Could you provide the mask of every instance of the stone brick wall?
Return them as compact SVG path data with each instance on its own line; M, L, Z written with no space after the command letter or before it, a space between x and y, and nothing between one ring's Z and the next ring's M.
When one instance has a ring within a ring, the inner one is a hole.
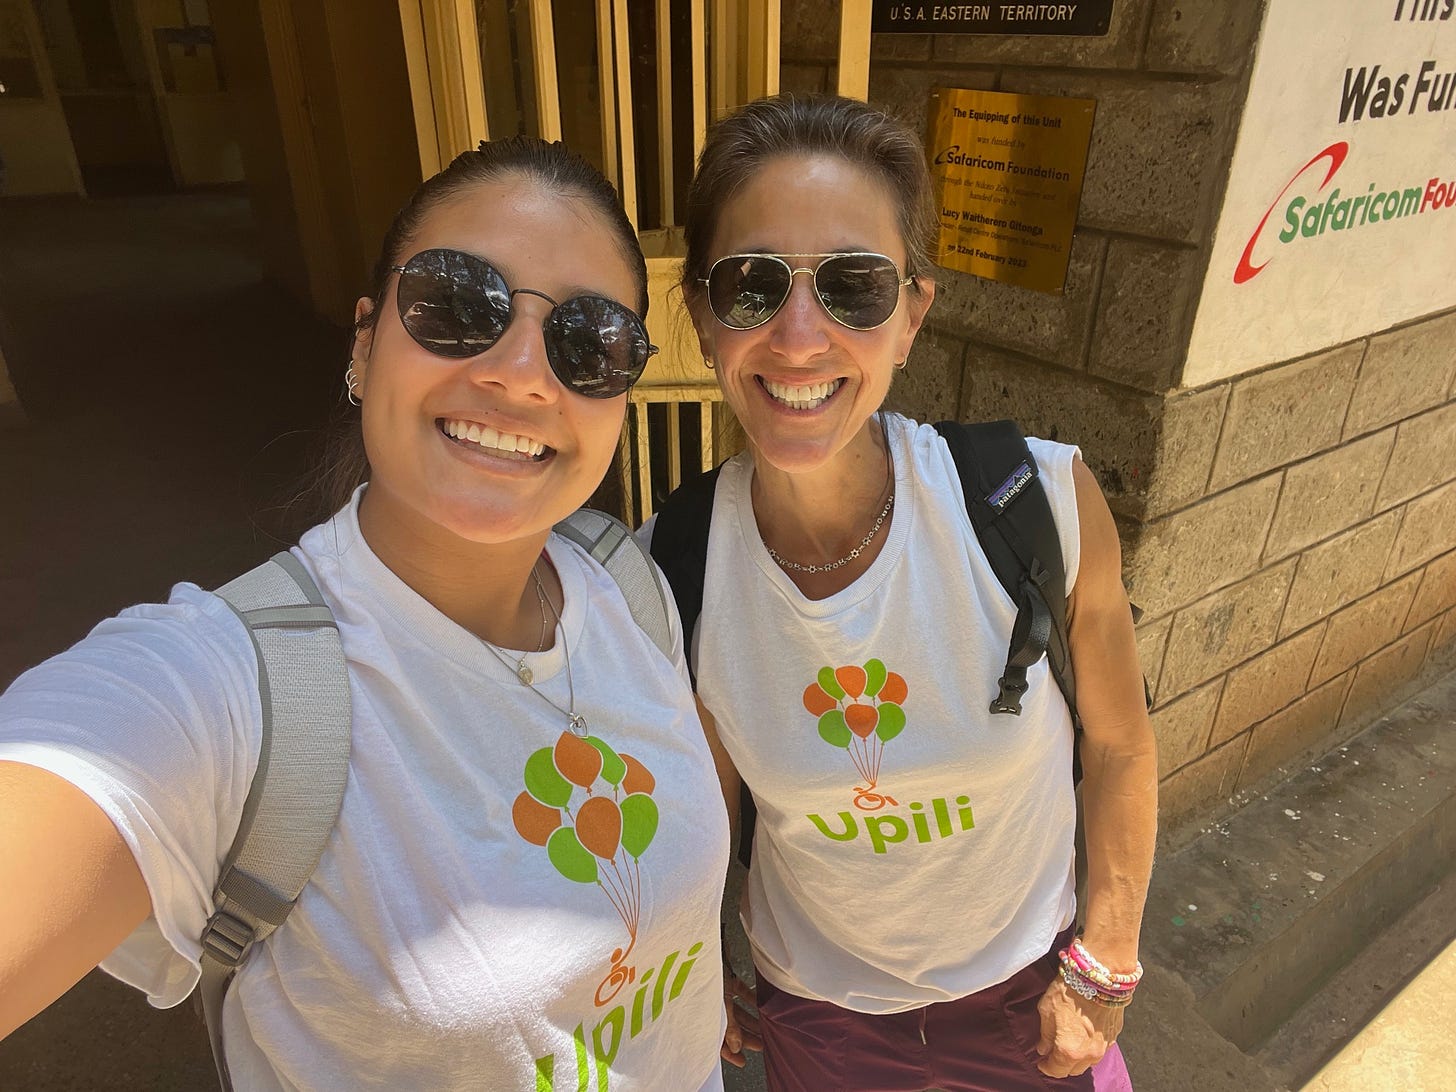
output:
M1206 399L1219 434L1178 454L1188 481L1207 475L1199 496L1131 527L1125 545L1129 591L1149 612L1139 631L1139 647L1155 696L1153 720L1159 737L1165 823L1198 814L1354 732L1436 675L1456 667L1456 310L1209 387L1188 396Z
M929 91L942 86L1093 98L1098 102L1076 235L1064 293L1050 296L941 269L929 325L891 395L891 405L921 419L1012 417L1028 432L1080 445L1119 519L1129 593L1144 611L1138 642L1155 701L1166 827L1207 813L1279 769L1356 730L1432 674L1456 664L1456 313L1442 315L1204 388L1177 388L1250 72L1262 5L1256 0L1118 0L1107 37L875 36L869 98L925 133ZM821 0L783 0L783 89L816 90L834 87L839 5Z

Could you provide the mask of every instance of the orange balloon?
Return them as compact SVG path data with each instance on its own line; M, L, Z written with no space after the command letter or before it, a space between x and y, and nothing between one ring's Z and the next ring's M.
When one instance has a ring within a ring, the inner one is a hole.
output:
M640 792L650 796L655 788L655 778L640 762L630 755L623 753L618 753L628 769L621 783L622 791L628 794Z
M877 725L879 719L877 710L872 706L855 703L846 707L845 714L845 721L851 731L861 738L865 738L872 733Z
M903 677L896 673L890 672L878 695L879 700L883 702L891 702L897 704L903 704L908 692L908 687Z
M806 709L817 718L837 706L837 701L825 692L821 686L816 682L807 687L803 695L803 703Z
M610 861L615 855L620 842L622 820L619 808L613 800L605 796L595 796L586 800L577 811L575 822L575 832L582 845L599 858Z
M569 782L588 789L601 772L604 760L601 752L581 738L569 732L563 732L555 745L552 758L557 769Z
M849 697L856 698L863 694L867 679L866 671L860 667L851 665L836 669L835 674L836 679Z
M524 839L533 844L545 847L550 836L561 824L560 810L539 803L526 792L522 792L515 800L512 810L513 822L516 830Z

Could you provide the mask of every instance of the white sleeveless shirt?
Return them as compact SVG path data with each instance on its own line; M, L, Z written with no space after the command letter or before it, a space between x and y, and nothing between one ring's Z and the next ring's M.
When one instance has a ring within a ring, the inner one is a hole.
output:
M895 508L882 551L859 580L825 600L809 601L769 557L750 505L751 460L745 453L725 464L716 489L702 609L694 640L699 695L716 719L721 739L755 798L759 815L742 916L758 971L783 990L860 1011L886 1013L959 998L1004 980L1042 954L1074 915L1072 729L1069 712L1043 659L1031 668L1021 716L990 715L1016 612L976 540L951 454L933 427L889 415L887 427L895 474ZM1070 590L1078 574L1079 538L1072 470L1074 447L1028 440L1059 530Z

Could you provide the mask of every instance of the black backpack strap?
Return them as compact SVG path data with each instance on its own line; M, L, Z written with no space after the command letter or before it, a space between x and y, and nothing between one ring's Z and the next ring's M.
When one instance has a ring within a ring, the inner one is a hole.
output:
M686 653L694 680L696 675L691 659L692 636L701 612L705 579L706 557L716 485L721 466L683 484L671 494L657 513L650 549L651 554L668 579L681 617ZM741 783L738 858L745 868L749 866L756 823L756 804L746 783Z
M960 477L972 526L996 576L1018 609L998 692L990 703L991 712L1020 715L1020 699L1027 689L1026 670L1044 655L1077 725L1075 686L1066 633L1067 582L1059 534L1034 460L1018 427L1009 420L968 425L946 421L934 426L947 443Z
M696 674L691 655L693 633L702 607L707 549L715 491L720 468L716 468L684 483L669 496L656 515L649 552L668 580L681 618L685 653L690 671L695 679Z

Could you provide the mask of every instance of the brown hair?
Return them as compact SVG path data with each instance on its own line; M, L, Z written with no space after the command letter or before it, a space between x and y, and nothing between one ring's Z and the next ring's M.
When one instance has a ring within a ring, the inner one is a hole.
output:
M563 144L525 136L515 136L497 141L482 141L477 149L457 156L445 169L421 183L395 217L386 233L371 280L372 310L356 322L350 336L351 351L356 336L376 323L394 265L399 264L424 219L440 204L474 186L487 184L512 174L525 177L558 194L581 198L607 220L638 286L637 313L645 319L648 308L646 263L637 235L613 186L588 162ZM340 509L358 486L368 479L370 470L358 416L340 394L340 418L330 431L311 491L318 498L325 518ZM615 454L612 469L589 503L617 514L622 506L620 478Z
M753 101L715 124L709 133L687 196L685 219L686 255L681 283L686 296L695 297L713 259L709 249L721 210L743 184L771 161L786 156L828 155L840 158L877 179L897 206L897 219L907 254L905 276L929 277L936 246L936 225L929 174L922 145L901 122L861 101L832 95L797 95L788 93Z

